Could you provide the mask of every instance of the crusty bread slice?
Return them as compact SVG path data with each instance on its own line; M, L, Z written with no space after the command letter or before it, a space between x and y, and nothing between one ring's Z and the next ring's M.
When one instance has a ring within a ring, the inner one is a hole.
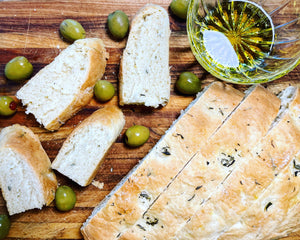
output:
M54 198L57 185L56 177L51 168L51 163L38 138L29 128L16 124L9 127L3 128L0 134L0 186L9 214L11 215L23 212L27 210L37 208L41 209L43 205L49 205Z
M216 131L226 118L239 103L242 99L244 94L228 85L218 82L214 82L197 95L197 97L173 124L165 134L149 153L136 166L94 210L81 229L83 235L85 239L113 239L118 236L121 232L134 224L143 214L162 191L166 188L172 179L193 156L201 146L205 146L206 140Z
M231 174L219 185L217 191L210 191L210 198L199 207L197 211L183 228L178 228L177 239L219 239L220 235L240 219L243 214L269 185L274 179L277 174L290 162L292 158L300 149L300 128L294 125L292 121L299 121L298 117L294 120L289 113L300 106L294 103L300 100L300 94L296 95L296 88L291 87L286 90L284 95L288 99L282 99L283 104L279 115L265 137L260 140L258 144L250 150L249 154L240 161ZM254 226L257 223L252 222Z
M76 113L91 100L93 93L93 88L97 80L101 78L105 70L107 55L102 40L93 38L78 40L64 50L48 65L41 70L32 78L17 92L16 96L22 101L23 105L27 105L26 113L32 113L35 117L37 121L49 130L57 130L67 120Z
M120 239L151 239L170 239L175 236L176 231L191 217L214 190L231 172L241 162L247 160L248 153L261 137L266 134L271 124L276 117L279 111L280 101L276 96L261 86L257 85L249 89L245 98L214 135L206 142L205 147L201 148L199 153L190 161L170 185L167 190L163 192L137 222L135 226L122 235ZM179 239L187 239L183 237ZM196 237L195 239L201 239Z
M283 237L292 232L298 231L300 228L299 214L300 206L300 176L299 172L300 160L299 132L300 126L300 91L299 88L294 99L289 107L289 111L277 125L282 125L282 132L270 140L268 149L266 149L270 154L267 159L269 163L269 168L272 168L273 180L267 187L264 182L260 181L263 189L261 194L257 194L248 205L250 206L235 223L231 228L221 235L218 239L226 240L243 239L275 239ZM277 150L278 154L274 154ZM260 175L263 172L259 171ZM267 179L264 177L264 181ZM283 167L284 169L280 171Z
M121 62L119 75L120 87L119 95L120 101L120 105L131 104L143 105L157 108L160 105L165 106L169 100L170 94L169 54L169 38L170 34L169 19L167 11L158 5L148 4L138 12L132 21L128 39Z
M115 106L107 106L96 111L77 126L70 135L69 135L52 164L52 168L55 169L64 175L68 177L77 183L82 186L86 186L91 183L110 148L120 134L124 126L125 122L124 116L121 110Z

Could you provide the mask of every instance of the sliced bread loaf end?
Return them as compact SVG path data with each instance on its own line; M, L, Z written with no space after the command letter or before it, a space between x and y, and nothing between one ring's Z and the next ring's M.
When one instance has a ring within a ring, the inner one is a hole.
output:
M64 143L56 158L52 164L52 168L57 170L82 186L86 186L91 182L98 170L110 148L121 132L124 126L125 120L122 112L117 106L107 106L96 111L82 122L71 134Z
M143 105L156 108L161 105L162 106L166 105L169 100L170 94L169 54L169 38L170 34L169 19L167 11L158 5L148 4L139 11L132 21L130 32L125 50L124 50L119 73L120 87L119 98L120 96L120 105L132 104Z
M48 65L41 70L32 78L18 91L16 96L21 100L23 104L27 106L26 113L31 113L35 116L36 120L49 130L56 130L67 120L76 113L91 100L93 93L93 88L97 80L101 78L105 71L107 54L104 47L102 40L95 38L77 40L64 50Z
M8 211L10 215L16 214L34 208L42 208L43 205L49 205L54 198L57 185L57 181L55 175L51 169L51 163L38 138L29 128L15 124L15 125L2 129L0 136L0 186L2 193L7 205Z

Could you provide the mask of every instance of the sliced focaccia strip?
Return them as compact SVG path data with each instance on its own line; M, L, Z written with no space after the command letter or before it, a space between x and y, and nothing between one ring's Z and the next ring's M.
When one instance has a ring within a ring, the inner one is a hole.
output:
M205 146L206 140L216 131L226 118L242 99L244 94L229 86L219 82L215 82L205 88L173 124L161 139L148 154L140 162L114 189L95 209L92 214L84 224L81 230L85 239L113 239L119 235L122 231L135 223L149 207L154 200L167 186L172 179L182 168L198 150L201 146Z
M257 142L260 138L266 134L272 122L275 118L279 111L280 101L275 95L258 85L249 89L247 96L215 134L208 140L205 147L200 150L200 153L193 158L191 160L170 185L166 191L162 193L149 209L144 213L135 226L122 235L120 239L140 239L144 237L147 239L168 239L173 237L177 229L189 219L199 207L202 202L209 197L210 193L226 178L240 161L244 161L247 156L249 151Z
M300 152L289 162L287 167L281 172L264 192L246 212L243 216L241 220L234 225L227 231L221 235L218 239L223 240L250 240L255 239L260 240L277 239L285 236L292 232L300 230L300 182L299 168L300 164Z
M12 215L36 208L41 209L45 205L49 205L55 197L55 193L57 186L57 182L55 174L51 169L51 163L38 138L29 128L17 124L3 128L0 133L0 186L9 214Z
M243 214L255 201L269 185L274 179L277 174L290 162L293 157L300 149L300 129L292 122L300 120L294 118L289 113L300 106L296 102L300 100L300 95L296 88L290 87L284 93L282 97L282 106L279 116L277 117L268 133L251 151L246 158L244 158L234 170L218 188L216 191L212 192L210 198L200 206L196 213L182 229L178 229L177 237L185 239L218 239L219 235L230 228L234 224L239 221Z
M133 19L131 25L127 43L122 57L119 76L120 84L120 91L119 95L120 99L120 105L131 104L143 105L153 107L163 106L168 103L170 95L169 45L170 30L169 17L167 11L163 8L157 5L152 4L148 4L140 10Z
M108 106L97 110L93 113L76 127L66 140L52 164L52 168L55 169L64 175L68 177L77 183L82 186L86 186L91 183L109 150L112 145L120 134L124 126L125 122L124 116L121 110L115 106Z

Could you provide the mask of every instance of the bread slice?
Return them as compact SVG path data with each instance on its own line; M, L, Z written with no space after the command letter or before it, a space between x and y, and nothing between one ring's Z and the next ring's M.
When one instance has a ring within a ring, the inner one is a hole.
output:
M119 75L120 87L119 95L120 101L120 105L131 104L143 105L156 108L161 105L166 105L169 100L170 94L169 54L169 38L170 34L169 19L167 11L158 5L148 4L141 9L132 20L131 27L128 39L121 62Z
M0 186L9 214L11 215L23 212L27 210L37 208L41 209L43 205L49 205L55 197L55 193L57 186L56 176L51 169L51 163L38 138L29 128L16 124L2 129L0 136Z
M299 108L295 102L300 100L300 95L296 96L295 88L289 87L284 95L289 98L282 100L283 104L279 115L265 137L261 139L255 147L251 148L249 154L240 161L231 174L219 185L217 191L210 191L210 198L205 201L198 209L196 213L190 218L188 223L182 228L178 228L177 239L219 239L220 235L240 219L243 214L269 185L274 179L277 174L290 162L292 158L300 149L300 129L292 123L300 120L296 118L293 120L289 113L291 108Z
M107 106L96 111L77 126L70 135L69 135L52 164L52 168L55 169L64 175L68 177L77 183L82 186L86 186L91 183L110 148L120 134L124 126L125 122L124 116L121 110L115 106Z
M249 89L245 98L214 135L206 142L205 147L201 148L199 153L195 156L190 161L178 175L170 185L167 190L163 192L137 222L135 226L129 229L119 238L122 239L163 239L172 239L175 235L176 231L190 219L200 206L210 195L214 190L236 167L241 162L245 161L249 152L261 137L265 135L279 111L280 101L276 96L261 86L257 85ZM196 237L192 239L202 239ZM183 237L181 239L187 239Z
M154 147L118 185L113 190L94 210L81 229L83 236L87 239L113 239L120 235L121 232L134 224L142 215L159 195L168 185L172 179L195 154L201 146L205 146L206 141L220 126L227 117L243 98L244 94L228 85L218 82L214 82L197 95L197 97L173 124L170 128Z
M41 70L32 78L17 92L16 96L22 101L23 105L27 105L26 113L32 113L35 117L37 121L49 130L57 130L67 120L76 113L91 100L93 93L93 88L97 80L101 78L105 70L107 55L102 40L94 38L76 40L75 42L64 50L48 65Z

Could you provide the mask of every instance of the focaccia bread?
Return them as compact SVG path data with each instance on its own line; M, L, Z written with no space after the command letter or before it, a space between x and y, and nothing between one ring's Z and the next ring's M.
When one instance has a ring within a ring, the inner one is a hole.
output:
M242 215L229 230L225 231L218 239L226 240L253 239L275 239L283 237L292 232L297 232L300 228L299 214L300 206L300 154L299 149L300 105L300 91L298 88L294 100L290 105L288 115L283 119L283 123L277 123L287 125L282 131L287 131L286 138L282 139L278 137L270 143L273 151L285 148L281 154L282 161L274 160L274 179L255 200L251 205ZM297 144L293 145L292 138L297 137ZM282 171L278 171L279 167L284 167ZM287 129L292 127L290 125L294 125L293 129ZM281 161L285 164L280 165Z
M242 216L245 212L256 200L274 180L281 170L287 166L294 156L300 149L300 128L293 123L296 121L300 122L299 116L295 117L291 113L300 106L296 104L300 99L299 93L297 93L296 88L290 87L283 92L281 109L272 126L265 137L261 139L255 147L251 149L247 157L240 161L238 165L222 183L218 187L217 191L211 191L210 197L199 208L195 214L191 217L186 225L178 229L176 239L219 239L220 235L234 224L239 221ZM261 225L261 219L256 222L250 221L253 226ZM257 236L249 239L266 239ZM235 239L241 239L240 237Z
M93 95L93 88L97 80L101 78L105 70L107 54L104 47L102 40L95 38L79 39L64 50L48 65L41 70L33 77L18 91L16 95L26 107L26 113L32 113L35 117L37 121L49 130L56 130L90 101Z
M64 175L68 177L77 183L82 186L86 186L91 183L110 148L120 134L125 124L124 116L121 110L115 106L107 106L96 111L77 126L70 135L69 135L52 164L52 168L55 169Z
M115 239L124 230L135 223L168 185L172 179L195 154L201 146L205 145L207 139L216 131L226 118L235 108L243 98L244 94L228 85L223 84L219 82L214 82L197 95L197 97L173 124L170 128L150 152L140 162L114 189L95 209L90 217L86 221L81 229L83 235L85 239Z
M0 186L9 214L11 215L23 212L27 210L37 208L41 209L45 205L49 205L55 197L55 193L57 186L56 176L51 169L51 163L38 138L29 128L16 124L2 129L0 133Z
M143 105L158 108L156 107L166 105L170 97L170 85L169 62L169 38L170 34L169 19L167 11L163 8L157 5L152 4L148 4L139 11L131 22L131 26L126 46L122 56L119 75L120 87L119 95L120 101L120 105L130 104Z
M176 231L189 220L201 205L206 201L217 186L242 162L248 160L248 153L266 133L279 112L280 101L276 96L259 85L255 85L249 89L245 98L213 136L206 142L205 147L201 148L198 154L192 158L190 162L186 165L176 177L170 185L167 190L160 195L155 202L142 216L137 222L134 227L128 229L120 238L121 239L160 239L172 239L175 235ZM202 239L196 237L190 239ZM181 239L187 239L183 237Z

